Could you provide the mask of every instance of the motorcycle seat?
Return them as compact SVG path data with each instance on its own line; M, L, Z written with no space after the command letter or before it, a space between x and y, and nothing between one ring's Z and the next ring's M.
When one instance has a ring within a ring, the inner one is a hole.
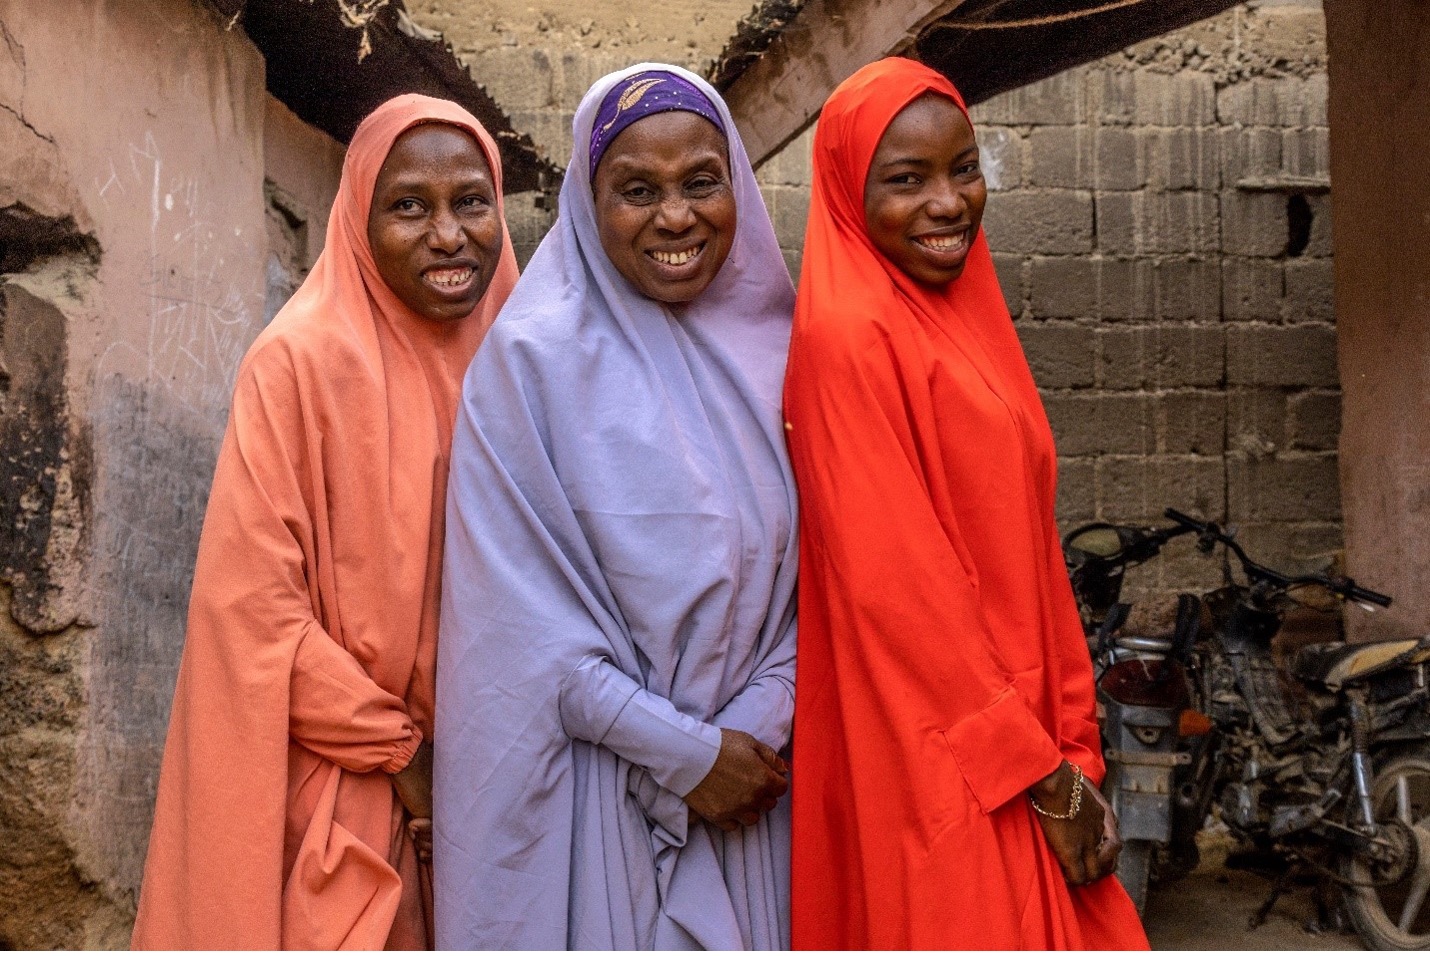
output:
M1430 660L1430 637L1420 639L1349 643L1345 642L1332 642L1309 645L1300 649L1292 662L1292 672L1301 679L1322 684L1333 690L1345 685L1397 667Z

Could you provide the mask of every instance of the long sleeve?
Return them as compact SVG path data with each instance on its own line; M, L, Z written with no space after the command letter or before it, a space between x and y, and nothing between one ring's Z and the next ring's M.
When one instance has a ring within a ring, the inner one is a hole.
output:
M291 367L266 353L236 385L233 436L236 454L226 456L216 480L212 509L233 510L233 518L221 524L242 536L224 543L222 562L200 561L200 571L225 577L246 596L242 603L252 640L262 635L294 635L287 691L289 733L295 741L350 771L398 770L406 765L422 738L401 699L378 686L356 659L327 633L316 615L310 578L323 573L314 532L313 475L316 464L307 460L308 450L322 447L305 415Z
M784 751L790 740L794 710L796 642L796 622L791 620L778 641L748 684L711 719L716 727L743 730L777 751Z
M290 735L301 745L348 770L361 773L379 770L394 774L408 765L423 736L410 718L403 701L379 687L349 653L335 643L315 622L297 648L290 685Z
M990 813L1057 768L1063 754L1016 685L983 616L972 562L954 520L934 507L929 462L937 462L939 436L920 433L910 421L936 422L926 372L906 372L887 330L874 329L872 343L840 329L811 330L793 352L786 396L792 457L800 484L803 528L802 593L817 594L833 657L829 669L801 676L801 696L826 693L821 681L854 679L849 691L866 698L868 683L900 692L868 703L875 717L906 734L941 734L981 809ZM892 774L915 774L921 745L911 739L906 749L885 756Z
M647 691L604 657L592 656L583 660L564 682L559 693L562 725L571 737L607 747L626 760L648 771L655 783L681 797L693 790L712 768L722 743L719 728L679 712L668 700Z

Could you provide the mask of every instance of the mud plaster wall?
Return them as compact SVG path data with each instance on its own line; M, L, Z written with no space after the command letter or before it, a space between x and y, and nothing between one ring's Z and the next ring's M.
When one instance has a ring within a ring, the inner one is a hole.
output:
M202 515L237 364L265 319L270 196L282 194L291 231L307 241L287 259L305 269L336 178L339 147L276 110L265 95L262 59L246 37L191 0L54 0L40 11L26 0L0 0L0 440L0 515L6 522L0 581L0 893L0 944L17 947L125 945L140 877Z
M1430 167L1424 160L1430 141L1430 28L1424 3L1359 0L1326 0L1331 56L1331 156L1337 185L1335 194L1337 314L1341 335L1340 370L1345 392L1345 419L1340 443L1349 572L1394 594L1397 602L1386 614L1352 622L1356 637L1418 637L1430 631L1430 370L1430 250L1423 237L1430 218Z

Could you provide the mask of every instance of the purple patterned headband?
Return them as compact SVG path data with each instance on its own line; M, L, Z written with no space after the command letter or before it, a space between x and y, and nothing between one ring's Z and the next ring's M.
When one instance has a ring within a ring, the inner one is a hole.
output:
M645 71L631 76L610 90L600 104L592 130L590 146L590 174L593 181L596 168L603 154L619 133L638 120L657 113L673 111L692 112L710 121L724 135L725 129L718 111L702 91L686 79L665 71Z

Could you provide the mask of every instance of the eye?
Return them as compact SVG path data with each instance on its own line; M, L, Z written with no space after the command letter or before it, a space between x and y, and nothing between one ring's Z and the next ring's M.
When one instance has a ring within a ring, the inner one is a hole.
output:
M686 186L688 192L695 195L707 195L715 191L723 185L723 181L717 177L709 174L702 174L691 179Z
M654 201L657 194L651 187L642 183L634 183L626 186L620 191L620 195L628 202L635 204L644 204Z
M420 203L416 198L406 197L397 200L391 207L396 211L402 213L408 213L419 212L422 208Z
M488 198L481 195L471 195L462 198L457 204L457 208L466 211L470 211L482 209L490 205Z
M922 180L918 174L911 172L895 173L885 180L887 184L896 185L916 185L921 184Z
M981 168L977 158L958 166L954 173L961 178L974 178L981 175Z

